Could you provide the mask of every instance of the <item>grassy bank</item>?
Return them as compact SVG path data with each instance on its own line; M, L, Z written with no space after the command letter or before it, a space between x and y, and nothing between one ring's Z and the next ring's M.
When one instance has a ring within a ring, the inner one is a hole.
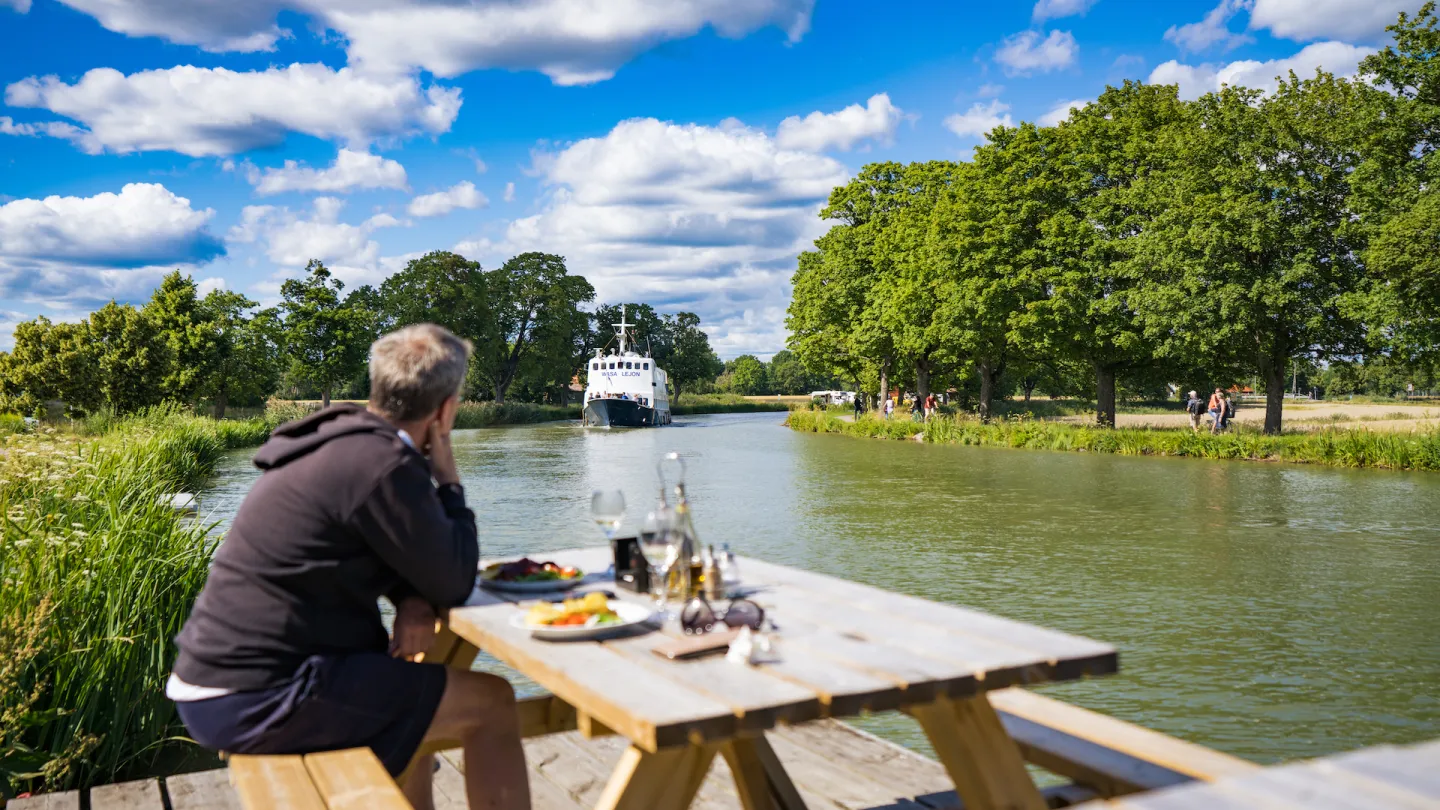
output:
M0 798L22 790L52 790L143 775L159 761L189 747L162 688L173 656L173 640L204 581L212 548L204 526L169 508L167 494L201 488L225 450L259 444L270 432L272 420L219 421L164 409L131 418L95 418L70 429L40 428L27 431L0 423L0 581Z
M1336 429L1268 436L1252 430L1237 430L1216 436L1178 428L1102 429L1087 426L1029 421L1004 421L985 424L968 417L939 417L924 425L902 418L887 420L866 417L852 423L823 412L795 410L787 417L787 425L797 431L832 433L869 438L911 439L923 433L923 440L930 443L1140 455L1180 456L1213 459L1279 461L1338 466L1440 471L1440 430L1407 432Z
M687 395L672 403L672 414L677 416L706 414L729 413L780 412L789 410L790 406L784 402L768 399L748 399L742 396L731 394Z

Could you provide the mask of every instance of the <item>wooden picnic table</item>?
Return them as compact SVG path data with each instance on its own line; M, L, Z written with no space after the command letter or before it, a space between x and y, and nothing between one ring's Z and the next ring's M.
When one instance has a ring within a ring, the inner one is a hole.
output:
M743 587L774 623L776 661L755 666L736 665L719 656L673 663L650 652L678 632L671 628L599 641L548 643L511 624L525 598L478 589L466 606L449 611L447 636L453 633L454 647L437 658L448 665L467 667L480 648L549 690L562 706L573 708L575 725L589 737L617 733L630 742L598 802L600 810L639 808L673 810L688 807L717 754L726 759L746 810L797 810L805 805L763 734L778 725L885 710L901 709L919 721L968 809L1044 810L1045 804L985 693L1007 687L1114 673L1118 668L1117 652L1109 645L968 609L940 604L760 560L739 558ZM605 572L612 564L610 548L590 548L545 555L549 559L590 572ZM591 573L574 593L609 589L620 598L649 600L616 588L612 580Z
M1384 745L1312 760L1257 770L1248 774L1222 778L1213 782L1191 784L1081 805L1090 810L1312 810L1371 810L1378 807L1396 810L1440 810L1440 740L1403 747Z

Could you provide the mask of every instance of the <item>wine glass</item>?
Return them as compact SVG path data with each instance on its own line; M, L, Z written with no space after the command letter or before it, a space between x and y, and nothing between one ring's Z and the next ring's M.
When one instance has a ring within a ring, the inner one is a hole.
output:
M647 515L638 533L641 550L650 569L650 591L656 602L657 611L663 616L667 615L667 603L670 573L678 557L679 545L679 535L674 526L673 514L663 498L656 509Z
M592 492L591 507L592 517L609 541L613 539L621 523L625 510L625 503L623 493L618 490L596 490Z

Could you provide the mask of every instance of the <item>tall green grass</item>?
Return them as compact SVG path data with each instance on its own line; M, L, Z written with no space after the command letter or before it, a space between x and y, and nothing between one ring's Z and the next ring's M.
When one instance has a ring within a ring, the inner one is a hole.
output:
M0 643L0 798L25 789L54 790L147 774L157 761L189 746L162 687L173 659L173 641L206 577L213 544L206 525L171 508L165 495L202 488L225 450L261 443L270 431L271 420L220 421L163 408L136 416L88 423L75 432L45 428L0 436Z
M480 428L514 424L523 424L580 418L580 406L561 406L514 402L497 403L493 402L462 402L457 412L455 425L457 429Z
M1146 428L1103 429L1089 426L1022 420L1000 421L984 424L973 418L939 416L923 424L899 417L887 420L868 417L851 422L820 412L797 410L789 414L786 424L797 431L835 433L868 438L911 439L918 437L930 443L1142 455L1178 456L1214 459L1278 461L1350 467L1368 467L1413 470L1440 470L1440 430L1394 431L1372 431L1360 428L1291 433L1272 436L1239 427L1219 435L1180 429Z

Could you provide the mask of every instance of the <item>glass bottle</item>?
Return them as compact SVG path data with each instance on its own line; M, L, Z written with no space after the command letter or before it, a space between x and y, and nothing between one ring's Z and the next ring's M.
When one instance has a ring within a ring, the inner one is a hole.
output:
M700 593L703 565L700 559L700 547L685 489L683 478L675 486L674 492L676 501L674 508L676 526L681 538L672 577L674 584L673 591L682 602L687 601Z

